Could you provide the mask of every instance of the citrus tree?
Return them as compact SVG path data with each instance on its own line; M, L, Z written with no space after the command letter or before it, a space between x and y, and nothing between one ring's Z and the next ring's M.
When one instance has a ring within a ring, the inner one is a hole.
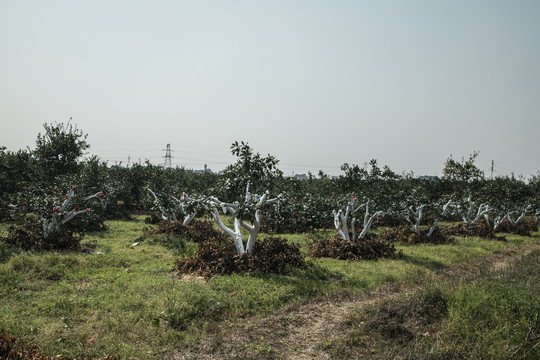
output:
M280 197L270 198L270 190L282 176L282 172L277 168L278 160L270 155L264 157L257 153L246 143L234 142L231 147L232 154L237 156L237 163L228 166L218 184L225 201L216 196L211 196L201 202L210 213L216 225L233 239L237 253L251 253L253 249L261 228L262 215L266 207L279 201ZM221 218L222 214L230 214L233 218L233 228L228 227ZM247 229L249 235L247 241L242 240L241 228Z

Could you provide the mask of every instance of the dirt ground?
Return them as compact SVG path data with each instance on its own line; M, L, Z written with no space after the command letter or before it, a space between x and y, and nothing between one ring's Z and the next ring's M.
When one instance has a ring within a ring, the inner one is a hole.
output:
M410 294L418 291L427 283L437 279L452 278L467 281L490 272L504 268L521 257L540 247L540 241L523 246L506 249L480 261L463 264L438 272L430 274L423 278L411 283L385 285L373 291L333 297L316 300L303 305L288 306L278 311L258 317L219 322L205 332L198 341L198 346L188 350L180 350L170 357L175 360L186 359L290 359L294 360L315 359L331 359L330 355L324 352L322 344L336 338L344 331L342 324L350 313L381 300Z

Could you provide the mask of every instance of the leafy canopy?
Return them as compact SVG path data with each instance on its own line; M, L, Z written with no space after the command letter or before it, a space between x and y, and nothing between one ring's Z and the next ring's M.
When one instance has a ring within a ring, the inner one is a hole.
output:
M36 147L34 155L41 173L45 176L51 177L72 174L78 170L78 160L90 146L86 141L87 135L75 126L69 123L44 124L45 132L44 134L39 133L36 142Z
M446 180L451 180L466 183L482 180L484 177L484 172L478 168L475 164L476 159L480 152L474 152L470 155L468 161L462 158L461 163L455 160L450 157L445 163L443 170L443 178Z
M280 160L268 154L265 158L258 153L255 153L248 143L235 141L231 146L231 151L233 155L237 156L237 161L226 168L223 175L220 180L219 185L226 199L233 201L245 194L249 182L251 192L262 194L267 190L271 190L284 173L276 167Z

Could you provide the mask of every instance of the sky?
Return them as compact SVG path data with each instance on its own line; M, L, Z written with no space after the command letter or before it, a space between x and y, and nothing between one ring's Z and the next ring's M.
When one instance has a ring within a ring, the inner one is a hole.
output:
M0 145L12 150L33 148L44 123L70 122L88 135L89 155L96 155L112 164L150 160L153 164L163 163L167 144L172 148L172 165L201 170L205 163L215 172L234 162L229 148L234 141L244 141L262 155L271 154L280 160L279 167L286 175L322 171L332 175L343 174L339 167L345 163L362 165L373 159L399 173L412 172L417 175L440 175L447 158L462 159L478 150L477 166L490 175L493 160L495 175L532 175L540 171L540 0L366 1L275 0L183 1L55 1L0 0Z

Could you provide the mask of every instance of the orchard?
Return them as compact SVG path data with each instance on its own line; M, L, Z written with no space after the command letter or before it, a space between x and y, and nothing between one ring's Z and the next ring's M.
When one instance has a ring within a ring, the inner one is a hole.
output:
M470 280L488 257L537 246L540 205L540 174L526 179L514 176L487 178L475 163L478 153L460 161L446 160L442 177L424 180L411 174L399 175L372 159L366 167L346 163L341 166L342 174L333 178L321 172L302 180L282 175L277 157L260 154L245 142L232 142L230 150L235 159L220 175L208 172L198 173L182 168L166 168L152 164L112 165L86 153L90 148L83 131L69 124L44 125L44 133L38 135L35 149L12 151L0 149L0 357L28 359L79 359L184 358L178 350L185 347L197 355L200 349L196 343L207 333L216 336L210 348L219 349L220 339L235 335L244 324L248 327L239 352L241 358L281 358L285 351L265 339L289 332L288 328L308 324L320 314L327 316L337 309L358 307L365 294L399 291L426 281L452 275L453 271ZM429 351L441 351L441 358L466 358L438 347L448 334L416 318L412 329L388 316L406 317L418 311L424 316L434 310L450 324L448 307L466 300L449 297L468 291L463 281L456 292L458 276L451 279L444 292L426 289L417 308L403 312L390 309L374 327L390 334L407 329L406 338L430 341ZM492 327L510 331L518 338L503 354L536 354L533 290L522 286L503 292L530 291L511 307L518 325ZM488 305L474 302L458 308L483 313ZM304 306L313 310L294 321L288 316ZM274 317L256 329L249 324L267 316ZM513 281L498 281L497 286L512 286ZM508 310L508 306L491 312L494 316ZM333 343L325 339L320 348L331 347ZM28 346L18 348L15 337ZM362 320L354 331L371 322ZM279 328L259 336L261 330ZM325 321L339 321L328 316Z
M302 233L333 227L342 242L364 242L372 228L385 223L385 218L402 219L416 236L428 243L441 221L461 220L463 229L470 230L480 223L495 233L502 227L508 231L519 228L524 222L537 224L540 208L538 175L528 179L512 177L487 178L475 164L478 153L474 153L467 159L445 161L442 179L420 180L408 175L398 175L386 166L381 169L374 159L367 170L351 163L342 165L343 174L335 179L321 174L303 181L285 177L278 167L280 161L271 155L263 157L244 142L233 142L231 152L239 160L227 167L222 175L209 173L199 174L182 168L166 169L148 163L129 167L111 166L96 157L83 157L90 146L83 131L70 124L44 124L45 132L37 137L35 149L12 152L2 148L0 154L0 166L2 172L1 218L13 224L12 231L5 241L25 249L57 247L47 239L60 233L73 239L84 235L85 230L105 229L104 219L129 219L129 212L157 212L156 219L187 226L196 218L211 218L217 228L229 237L237 254L252 254L261 231L272 233ZM17 225L28 221L29 214L41 224L42 231L31 236L44 245L24 244L24 240L16 239ZM99 225L88 227L88 218ZM244 240L242 230L249 236Z

